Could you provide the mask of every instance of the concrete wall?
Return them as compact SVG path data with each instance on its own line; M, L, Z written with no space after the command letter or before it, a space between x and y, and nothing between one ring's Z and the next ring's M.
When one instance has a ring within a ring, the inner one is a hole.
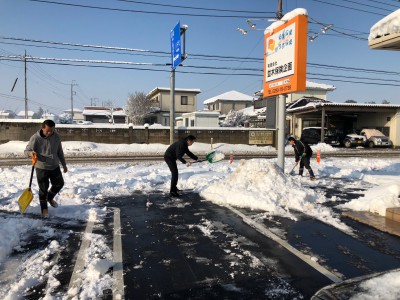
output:
M85 141L97 143L120 144L145 143L154 143L169 144L169 127L156 127L152 128L138 127L128 127L128 125L103 126L97 125L69 125L57 124L56 128L63 141ZM227 128L179 128L175 130L175 139L183 138L190 134L196 136L196 142L209 143L212 137L214 143L241 144L254 144L254 141L250 142L250 136L256 132L260 134L267 132L275 135L274 131L262 129L253 129L247 128L239 129L235 128L231 129ZM28 141L33 134L42 127L39 122L34 123L24 122L6 122L0 121L0 143L5 143L9 141ZM261 141L255 144L262 145L272 145L275 138L271 138L271 142L266 143Z

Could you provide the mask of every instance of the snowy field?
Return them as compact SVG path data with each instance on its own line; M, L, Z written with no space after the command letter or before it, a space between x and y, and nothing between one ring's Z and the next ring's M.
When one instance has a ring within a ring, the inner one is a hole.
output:
M284 173L276 166L276 159L233 160L232 164L227 160L213 164L206 162L194 164L188 167L178 162L180 176L178 185L179 189L192 189L200 193L203 198L216 204L250 208L264 211L268 214L295 219L289 210L297 210L314 217L350 235L355 233L329 208L319 205L327 201L324 195L316 192L307 186L329 184L327 178L343 178L353 188L367 183L373 187L367 191L363 197L338 206L342 210L348 209L374 212L384 216L386 208L400 206L400 158L328 158L316 164L314 147L314 157L311 164L317 177L317 181L310 181L306 169L304 177L287 175L294 163L294 157L286 158ZM166 164L162 162L137 163L119 163L80 165L81 164L68 165L69 172L64 174L65 186L56 199L60 206L56 209L49 207L49 216L80 220L93 220L101 222L106 208L98 206L99 200L110 196L129 195L137 190L148 194L155 191L169 192L170 172ZM44 263L46 257L61 251L58 241L52 239L56 234L52 228L48 228L47 234L49 245L39 253L27 258L17 269L17 279L10 285L0 286L0 299L21 299L24 291L28 288L46 280L48 284L45 299L53 299L50 294L52 287L58 284L54 276L59 266ZM113 281L106 271L112 266L112 252L107 246L103 236L93 234L89 237L93 241L86 257L85 281L80 292L73 290L69 290L69 296L78 299L97 298L101 293L101 289L112 287ZM23 219L0 217L0 265L4 267L10 254L17 249L25 248L21 236L32 228L39 228L43 225L40 219L27 218ZM18 166L0 169L0 211L18 212L17 200L29 183L30 166ZM87 155L109 155L113 153L152 154L163 154L166 145L111 145L76 142L63 142L64 150L67 157L79 156L83 152ZM365 282L363 288L365 292L356 299L400 299L400 273L395 272ZM273 147L260 147L241 145L213 145L220 151L238 153L244 152L248 154L275 151ZM27 142L10 142L0 146L0 157L21 157ZM27 211L31 214L41 214L37 196L37 184L35 178L32 186L35 197ZM201 158L210 149L210 145L195 143L190 149ZM324 144L317 146L325 152L338 150ZM287 153L293 151L290 146L285 149Z

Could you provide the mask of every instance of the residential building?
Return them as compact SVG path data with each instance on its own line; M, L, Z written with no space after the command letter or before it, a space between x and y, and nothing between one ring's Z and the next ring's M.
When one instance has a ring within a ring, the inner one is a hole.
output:
M222 94L205 100L203 103L209 111L219 112L222 115L226 115L230 110L238 111L245 108L249 107L253 105L254 97L244 94L234 90L227 92Z
M324 100L327 100L327 94L329 91L333 91L337 88L332 85L318 83L306 80L306 91L298 92L287 94L286 101L287 105L288 104L292 103L304 97L313 97ZM256 94L260 98L254 101L254 105L255 109L266 107L269 100L275 100L277 96L262 98L262 91L256 92Z
M180 117L176 118L176 124L177 126L186 127L218 127L219 125L219 112L200 111L196 111L198 112L185 113Z
M75 108L73 110L74 115L73 113L73 121L79 122L77 121L82 121L84 120L83 111L81 109ZM67 114L71 114L71 109L67 109L67 110L62 111Z
M114 124L115 123L122 124L127 123L127 116L125 110L122 108L103 107L93 106L88 106L84 108L82 113L85 121L89 121L93 123L110 123Z
M154 124L156 123L167 126L170 124L171 94L170 88L156 87L147 94L147 96L152 103L153 109L151 113L145 118L145 122L150 124ZM182 116L183 113L187 113L191 112L196 111L197 100L197 96L201 91L198 89L190 89L176 88L174 91L174 108L175 118Z
M16 115L16 119L25 119L25 111L21 111ZM32 119L34 114L36 113L32 111L27 111L27 113L28 119Z
M10 112L4 111L0 111L0 119L9 119L10 117Z

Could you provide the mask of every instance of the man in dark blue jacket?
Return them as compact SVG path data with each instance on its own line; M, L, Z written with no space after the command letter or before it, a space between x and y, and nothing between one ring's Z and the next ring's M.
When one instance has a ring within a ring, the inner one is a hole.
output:
M178 141L170 145L167 149L164 155L164 159L168 166L170 170L172 175L171 180L170 192L170 196L177 197L181 195L177 192L179 191L177 187L178 177L179 176L178 171L176 160L180 160L184 164L188 164L183 157L186 153L191 159L198 160L198 157L191 152L188 147L192 145L196 138L192 135L190 135L185 138ZM189 161L188 165L192 164Z
M303 174L304 167L307 169L310 175L310 179L314 180L315 178L314 173L310 165L310 159L312 155L312 150L308 144L296 139L292 137L289 137L288 141L290 145L292 145L293 148L295 152L295 161L298 162L300 161L299 174L301 177Z

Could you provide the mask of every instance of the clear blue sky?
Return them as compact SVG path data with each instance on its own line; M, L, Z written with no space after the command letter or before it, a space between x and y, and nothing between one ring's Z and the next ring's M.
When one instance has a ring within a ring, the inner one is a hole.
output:
M156 87L170 87L170 67L164 65L171 62L169 32L178 21L189 26L187 33L186 50L189 57L183 64L190 67L178 67L176 75L176 88L199 88L198 108L203 108L203 101L226 91L235 90L251 95L262 87L263 29L271 24L266 20L252 20L260 30L251 30L245 21L249 18L273 18L277 9L278 0L208 0L176 1L145 0L139 1L97 0L58 0L43 2L24 0L0 0L0 55L23 55L26 49L28 56L52 58L99 60L157 64L161 66L129 66L137 69L116 69L28 63L28 86L29 110L37 111L39 106L54 113L70 108L70 84L74 80L75 85L74 107L80 108L91 103L91 98L96 99L98 105L106 101L112 101L115 106L124 106L129 93L148 92ZM367 38L371 26L388 14L400 7L400 2L393 0L283 0L283 14L299 7L307 9L310 18L309 33L319 32L323 24L333 24L333 28L324 35L320 34L313 43L308 42L308 78L312 81L334 85L337 89L327 95L329 100L340 102L350 99L363 102L387 100L394 104L400 104L400 86L352 83L343 81L370 82L400 85L400 76L367 71L367 70L400 72L400 52L369 49ZM24 110L24 65L22 61L12 61L0 60L0 109ZM106 54L104 49L84 48L6 39L12 38L150 50L146 53L110 50ZM62 5L53 3L61 3L108 8L101 9ZM245 37L237 31L238 26L249 31ZM342 67L359 69L355 72L347 71ZM17 76L18 80L13 93L11 89ZM227 75L203 74L198 73L222 73ZM247 61L239 58L254 58ZM228 17L210 17L223 15ZM190 8L168 6L185 6Z

